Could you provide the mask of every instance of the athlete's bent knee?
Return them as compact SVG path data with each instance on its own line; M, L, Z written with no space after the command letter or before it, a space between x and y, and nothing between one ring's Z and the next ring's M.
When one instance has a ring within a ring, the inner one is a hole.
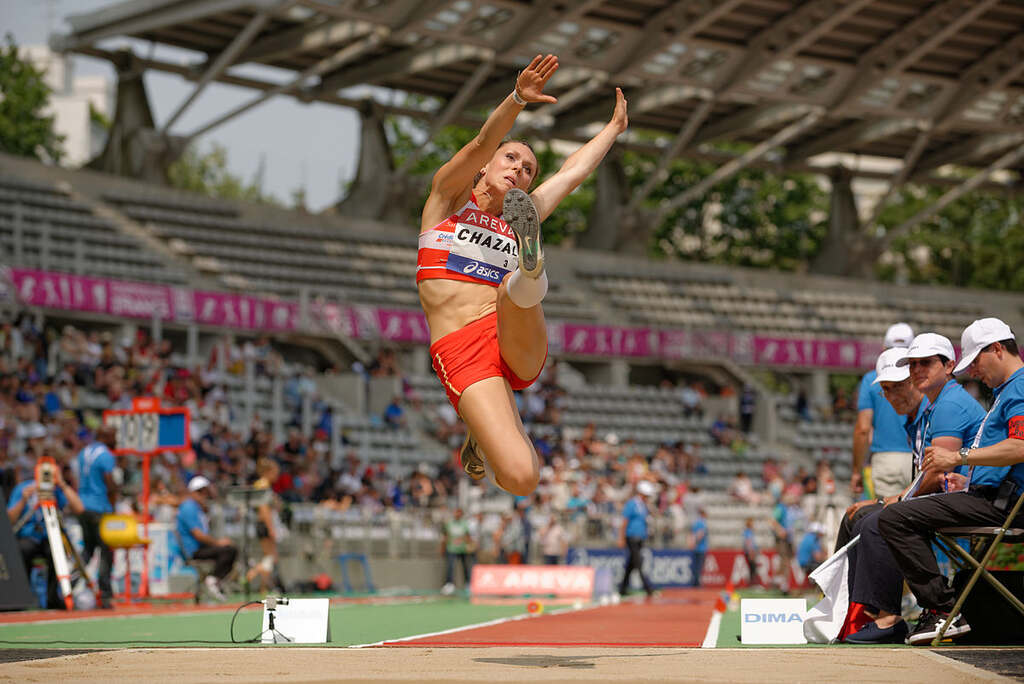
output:
M502 488L511 494L518 496L528 496L534 492L539 482L539 473L537 469L529 466L510 469L497 475L498 482Z

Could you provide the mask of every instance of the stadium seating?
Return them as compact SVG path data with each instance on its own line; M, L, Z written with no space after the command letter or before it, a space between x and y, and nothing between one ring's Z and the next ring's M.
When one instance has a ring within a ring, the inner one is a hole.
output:
M184 284L187 280L181 270L167 265L161 257L148 251L138 239L121 232L109 221L94 214L87 205L69 196L68 192L52 185L39 183L8 175L0 175L0 247L7 260L20 266L124 279L143 280L169 284Z

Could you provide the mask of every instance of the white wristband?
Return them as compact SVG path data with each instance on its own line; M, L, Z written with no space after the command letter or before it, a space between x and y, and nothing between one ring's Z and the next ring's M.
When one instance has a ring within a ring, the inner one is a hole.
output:
M515 103L521 106L527 106L527 101L519 95L518 91L514 88L511 94L513 99Z

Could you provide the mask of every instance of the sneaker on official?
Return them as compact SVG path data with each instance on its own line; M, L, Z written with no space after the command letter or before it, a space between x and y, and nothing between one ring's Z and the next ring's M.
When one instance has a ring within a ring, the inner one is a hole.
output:
M541 242L541 228L539 215L529 195L520 189L512 188L506 192L503 202L502 218L514 231L517 239L519 266L524 275L537 279L543 273L544 257Z
M950 619L949 615L926 609L922 614L917 624L906 639L906 643L912 645L927 645L938 635L946 621ZM949 627L944 634L944 638L955 638L971 631L969 624L958 613L952 620Z
M450 596L454 594L456 588L454 584L450 582L444 584L441 590L441 594L445 596Z
M221 588L218 579L212 575L206 577L204 583L207 590L217 601L225 601L226 597Z
M868 623L857 632L846 637L844 643L859 644L900 644L904 643L909 631L908 624L904 620L900 620L889 628L881 628L873 621Z

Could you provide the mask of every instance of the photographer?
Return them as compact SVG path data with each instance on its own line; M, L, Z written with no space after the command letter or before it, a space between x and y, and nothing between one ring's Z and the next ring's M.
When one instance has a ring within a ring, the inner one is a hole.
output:
M25 567L26 575L30 575L35 558L43 558L47 567L47 607L59 609L65 607L57 593L57 582L51 550L49 546L45 524L40 506L40 497L54 496L57 508L62 510L69 509L72 513L81 514L84 510L83 504L75 490L63 480L60 467L52 467L53 473L53 482L49 485L43 484L42 492L35 478L22 481L12 491L7 508L7 514L11 523L15 528L15 534Z

